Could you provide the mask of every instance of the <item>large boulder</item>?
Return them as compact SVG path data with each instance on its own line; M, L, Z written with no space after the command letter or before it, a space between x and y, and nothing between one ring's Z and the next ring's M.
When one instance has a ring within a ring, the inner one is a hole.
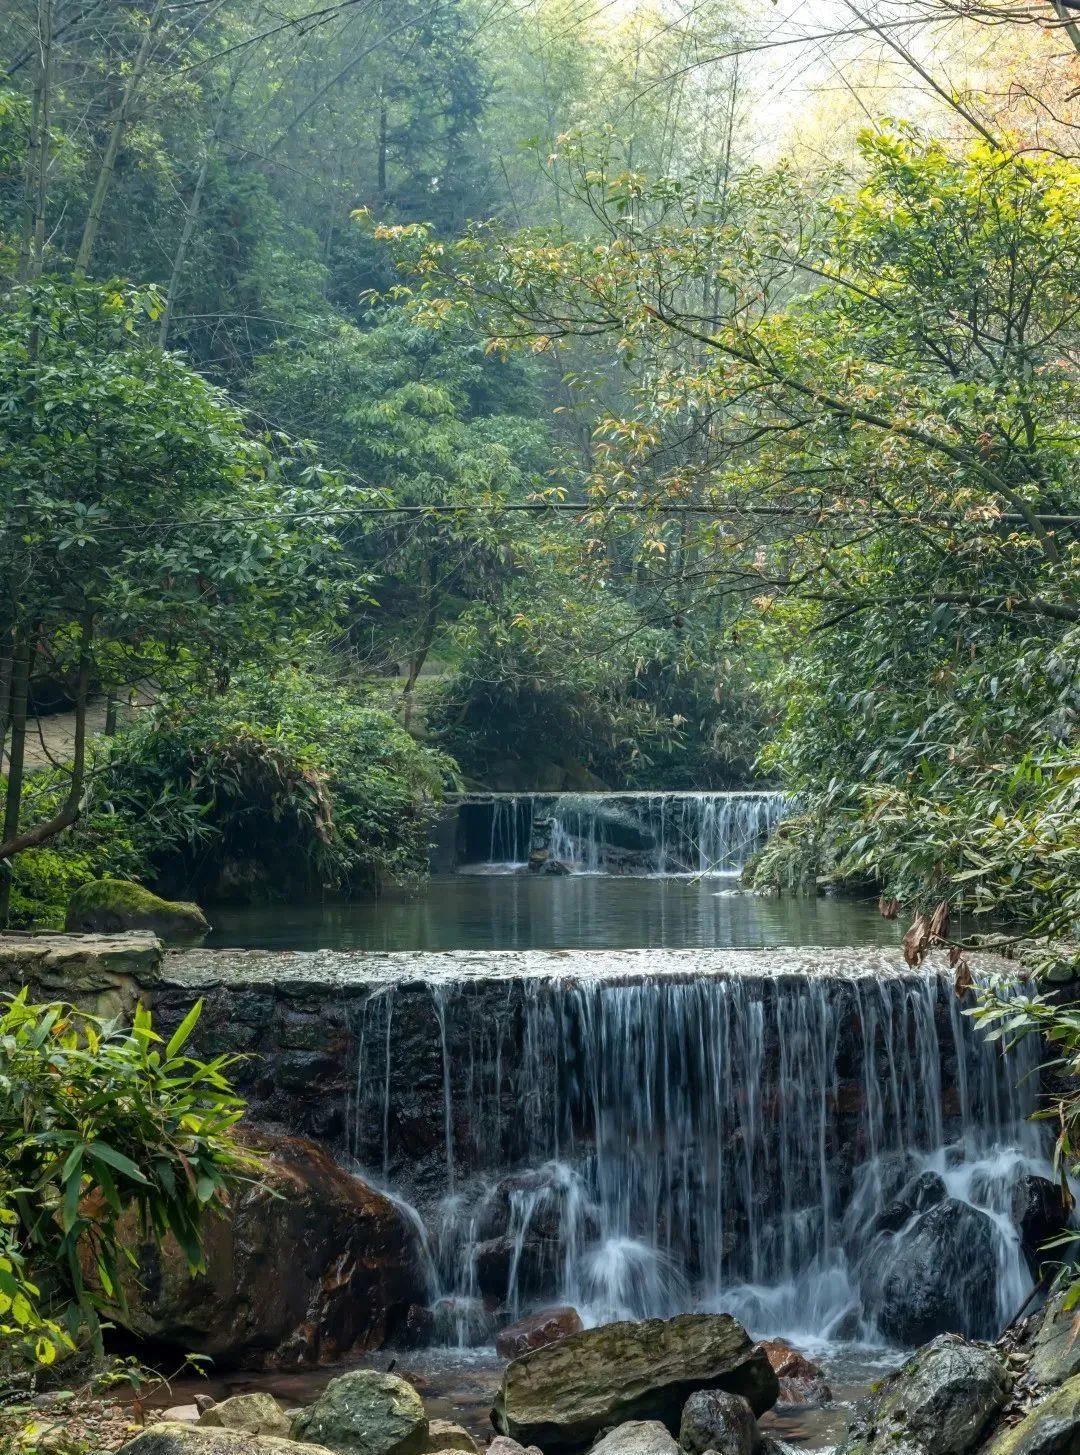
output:
M704 1455L711 1451L718 1455L755 1455L760 1445L760 1435L753 1412L745 1399L738 1395L722 1390L699 1390L690 1395L683 1408L678 1442L687 1455Z
M209 931L210 925L201 909L195 903L164 900L135 882L115 879L103 879L85 884L75 891L68 905L65 928L69 931L99 933L135 930L146 930L167 940L196 938Z
M763 1352L752 1343L742 1326L728 1315L695 1314L664 1320L615 1323L586 1331L527 1353L507 1365L491 1417L497 1429L526 1443L535 1442L549 1455L582 1447L604 1430L627 1421L660 1419L673 1433L678 1430L683 1404L694 1390L714 1387L743 1395L756 1414L770 1408L777 1398L778 1380Z
M427 1455L429 1436L429 1423L420 1397L412 1386L397 1376L372 1370L355 1370L332 1379L315 1403L300 1413L293 1425L294 1439L323 1445L344 1455Z
M504 1328L496 1337L495 1346L499 1357L508 1360L516 1358L529 1351L560 1340L583 1331L584 1325L576 1309L568 1306L560 1306L542 1310Z
M1043 1263L1049 1261L1059 1261L1064 1254L1061 1246L1044 1252L1044 1245L1065 1230L1069 1225L1071 1210L1063 1201L1061 1188L1047 1178L1033 1175L1026 1175L1019 1178L1014 1188L1011 1208L1012 1218L1020 1237L1021 1245L1033 1276L1038 1277Z
M1076 1455L1080 1450L1080 1376L1074 1376L1052 1392L1017 1424L998 1432L985 1451L985 1455Z
M948 1198L932 1206L902 1232L873 1247L865 1263L862 1280L864 1303L875 1310L880 1332L898 1344L918 1345L948 1331L971 1337L988 1337L996 1333L996 1269L994 1227L987 1214L959 1200Z
M352 1350L381 1347L403 1322L410 1306L426 1297L415 1230L392 1201L337 1165L323 1149L308 1140L258 1131L243 1138L262 1161L259 1183L239 1189L226 1216L208 1216L203 1229L207 1272L192 1277L185 1257L170 1237L162 1251L141 1242L136 1215L131 1213L127 1234L139 1257L139 1278L129 1280L126 1308L113 1311L115 1320L143 1339L212 1357L218 1363L257 1368L326 1361Z
M658 1421L626 1422L613 1430L591 1447L590 1455L681 1455L679 1448L664 1424Z
M1059 1385L1080 1374L1080 1338L1077 1334L1075 1310L1064 1308L1068 1288L1061 1288L1050 1297L1035 1322L1034 1331L1025 1341L1030 1352L1027 1373L1039 1386L1051 1387Z
M206 1429L190 1424L164 1422L152 1425L122 1447L119 1455L332 1455L325 1447L299 1443L277 1437L227 1429Z
M230 1429L288 1439L291 1434L290 1421L275 1398L267 1392L256 1391L227 1398L205 1410L198 1418L199 1427Z
M845 1441L838 1447L837 1455L937 1455L963 1455L974 1448L1009 1396L1012 1381L1001 1358L990 1348L969 1344L955 1335L945 1335L920 1350L882 1384L870 1398L858 1407Z

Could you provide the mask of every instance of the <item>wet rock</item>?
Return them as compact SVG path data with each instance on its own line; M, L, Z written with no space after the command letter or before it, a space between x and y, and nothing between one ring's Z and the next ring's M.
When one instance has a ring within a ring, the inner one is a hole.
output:
M685 1399L698 1388L718 1388L743 1395L756 1414L776 1403L778 1381L764 1353L753 1345L742 1326L730 1316L696 1314L661 1320L616 1323L589 1330L525 1354L507 1365L491 1417L499 1432L536 1443L549 1455L584 1446L601 1431L633 1419L660 1419L671 1431L677 1430Z
M1031 1351L1027 1374L1040 1385L1050 1387L1057 1386L1080 1374L1080 1339L1076 1332L1076 1310L1065 1310L1064 1305L1067 1289L1063 1288L1051 1295L1038 1318L1033 1334L1028 1342Z
M211 928L200 907L194 903L165 900L138 884L120 879L103 879L83 885L73 894L67 909L65 927L68 932L110 933L137 930L147 931L166 940L198 938Z
M542 1455L536 1446L523 1447L519 1442L508 1436L497 1436L488 1446L487 1455Z
M984 1212L949 1197L923 1213L909 1229L870 1251L862 1277L864 1304L877 1310L878 1327L887 1338L906 1345L921 1344L944 1332L958 1332L970 1337L991 1336L996 1330L994 1235L992 1222Z
M529 1237L554 1242L564 1239L571 1225L577 1229L579 1244L599 1236L600 1225L594 1210L585 1205L580 1193L580 1182L562 1165L553 1163L515 1173L501 1179L486 1195L479 1213L478 1238L482 1241L500 1238L520 1229Z
M754 1414L746 1400L739 1395L719 1390L698 1390L690 1396L683 1407L679 1435L679 1445L690 1455L703 1455L711 1450L717 1455L755 1455L760 1443L760 1436Z
M905 1227L913 1217L944 1201L948 1195L944 1179L937 1173L928 1170L920 1173L904 1186L895 1198L878 1214L873 1223L873 1232L896 1232Z
M416 1303L409 1306L399 1333L399 1343L406 1349L429 1348L435 1341L436 1314L433 1308L424 1304Z
M316 1442L344 1455L426 1455L429 1439L429 1423L420 1397L412 1386L397 1376L372 1370L356 1370L339 1376L330 1382L315 1403L293 1421L293 1435L297 1440Z
M246 1186L236 1193L228 1216L208 1216L204 1227L207 1273L193 1277L178 1246L170 1238L162 1251L140 1243L136 1214L130 1214L130 1239L140 1256L139 1279L131 1278L125 1309L113 1311L113 1319L144 1339L213 1357L219 1363L258 1368L326 1360L356 1348L381 1347L402 1322L408 1307L423 1297L416 1233L393 1202L338 1166L323 1149L305 1139L248 1133L247 1143L267 1158L259 1173L265 1186Z
M258 1435L243 1431L220 1429L205 1429L198 1426L178 1423L160 1423L151 1426L121 1447L120 1455L332 1455L325 1447L264 1435Z
M606 1435L591 1447L590 1455L680 1455L679 1447L663 1423L656 1421L625 1422Z
M463 1426L449 1421L434 1419L429 1421L428 1447L430 1452L462 1451L472 1455L479 1455L479 1445Z
M1044 1252L1043 1245L1066 1229L1069 1223L1070 1211L1063 1203L1061 1189L1047 1178L1027 1174L1018 1180L1014 1189L1011 1209L1012 1219L1020 1235L1021 1244L1033 1276L1038 1277L1041 1263L1048 1260L1059 1261L1064 1253L1060 1247Z
M780 1390L778 1403L792 1405L824 1404L831 1401L832 1394L821 1368L784 1341L776 1339L762 1342L761 1346L779 1380Z
M559 1244L552 1240L535 1237L526 1238L521 1243L509 1234L477 1243L474 1254L477 1285L483 1294L498 1299L508 1298L513 1281L519 1293L527 1297L547 1296L555 1293L558 1280Z
M227 1398L200 1415L198 1422L201 1428L224 1428L284 1438L290 1438L290 1422L276 1399L267 1392L253 1392Z
M145 987L154 985L160 976L164 951L160 938L147 932L106 935L52 934L0 934L0 990L14 993L26 985L31 1001L37 1003L63 999L92 1014L129 1021L136 1005L145 997Z
M998 1433L986 1449L985 1455L1076 1455L1080 1450L1080 1376L1074 1376L1052 1392L1018 1424Z
M991 1349L970 1344L955 1335L945 1335L919 1350L857 1409L846 1438L838 1448L837 1455L896 1455L900 1452L913 1452L917 1455L962 1455L975 1447L1009 1395L1012 1381L1001 1358Z
M584 1326L576 1309L566 1306L542 1310L511 1325L500 1332L495 1341L496 1351L501 1358L509 1360L520 1356L528 1351L581 1332Z

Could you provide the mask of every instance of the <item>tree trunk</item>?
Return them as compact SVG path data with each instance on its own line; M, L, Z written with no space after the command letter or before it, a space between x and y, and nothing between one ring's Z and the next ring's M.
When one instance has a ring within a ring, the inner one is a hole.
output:
M1080 53L1080 21L1072 15L1063 0L1051 0L1052 6L1059 19L1066 34L1076 50Z
M25 181L25 212L19 262L19 279L24 282L40 278L42 271L46 231L45 219L50 142L51 71L52 65L52 0L37 0L37 65L31 109L31 117Z
M29 646L26 640L16 634L12 648L13 665L10 695L11 739L5 800L4 824L2 837L5 844L17 837L21 808L23 787L29 682ZM0 846L0 931L7 928L10 910L11 871L7 855Z
M384 204L386 199L387 181L387 138L388 120L386 103L382 101L380 105L377 165L377 193L380 204Z
M159 345L163 350L167 347L169 331L189 246L196 226L211 159L222 134L230 102L243 69L243 62L233 67L226 90L218 107L192 194L187 209L170 276L164 309L159 326Z
M22 669L21 706L16 702L16 713L21 715L21 745L18 766L18 797L12 799L12 780L15 776L15 753L16 731L13 732L12 774L9 778L8 798L3 841L0 845L0 859L9 860L18 853L46 842L75 822L81 809L86 777L86 725L92 662L93 618L88 615L82 619L78 676L75 698L75 730L72 765L68 793L57 815L21 833L17 825L20 813L27 709L29 654L25 652ZM17 731L20 720L18 716L14 719Z
M83 276L87 272L115 169L117 157L128 127L134 102L141 84L158 34L161 18L165 8L165 0L155 0L154 8L125 85L120 105L105 150L85 224L75 265L76 276Z

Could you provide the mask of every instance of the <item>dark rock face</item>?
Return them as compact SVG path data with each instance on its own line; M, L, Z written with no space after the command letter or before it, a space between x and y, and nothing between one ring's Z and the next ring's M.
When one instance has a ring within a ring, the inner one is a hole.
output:
M684 1406L680 1423L679 1444L688 1455L703 1455L710 1450L719 1455L754 1455L760 1444L760 1435L753 1412L746 1400L739 1395L719 1390L700 1390L691 1395Z
M556 1292L558 1269L558 1244L539 1238L528 1238L519 1247L511 1236L506 1235L480 1243L475 1250L476 1283L484 1295L498 1299L507 1298L510 1289L512 1277L516 1272L516 1285L520 1292L529 1297L552 1295Z
M542 1310L503 1329L496 1338L495 1345L497 1354L503 1359L512 1360L529 1351L560 1340L583 1331L583 1325L577 1310L571 1307L562 1306Z
M907 1183L898 1194L882 1211L873 1222L874 1232L896 1232L902 1229L912 1218L945 1200L947 1191L943 1178L935 1172L925 1170Z
M963 1455L974 1448L1007 1400L1012 1383L1003 1362L993 1350L969 1344L957 1336L945 1335L920 1350L873 1395L858 1408L845 1441L838 1447L837 1455L895 1455L899 1452L912 1452L916 1455Z
M1011 1211L1013 1220L1020 1235L1022 1247L1033 1276L1038 1276L1040 1266L1043 1261L1061 1259L1062 1248L1042 1252L1045 1243L1066 1229L1069 1223L1070 1211L1063 1203L1061 1189L1046 1178L1028 1175L1018 1180L1014 1192Z
M415 1232L390 1200L339 1167L324 1150L304 1139L250 1134L256 1149L269 1154L261 1176L268 1187L246 1187L235 1196L230 1216L208 1218L204 1232L208 1273L192 1278L183 1255L171 1240L161 1255L149 1244L140 1249L140 1286L129 1289L127 1309L113 1317L140 1336L178 1349L211 1355L221 1365L268 1367L328 1360L348 1351L382 1346L404 1322L409 1306L425 1301Z
M995 1334L995 1288L993 1227L986 1214L954 1199L945 1199L922 1214L911 1228L894 1238L886 1248L873 1250L864 1273L864 1299L877 1310L878 1325L885 1336L902 1344L919 1344L947 1331L960 1332L970 1337L988 1337Z
M603 1430L627 1421L660 1420L672 1431L677 1431L686 1399L698 1389L720 1389L741 1395L754 1413L762 1413L776 1402L778 1382L763 1352L752 1344L743 1327L728 1315L683 1315L673 1319L611 1324L589 1330L525 1354L507 1366L491 1418L497 1429L525 1443L534 1442L548 1455L583 1449Z
M211 927L199 906L193 903L165 900L140 885L123 880L105 879L83 885L73 895L68 906L65 928L70 932L111 933L133 930L144 930L168 940L193 940L206 933Z

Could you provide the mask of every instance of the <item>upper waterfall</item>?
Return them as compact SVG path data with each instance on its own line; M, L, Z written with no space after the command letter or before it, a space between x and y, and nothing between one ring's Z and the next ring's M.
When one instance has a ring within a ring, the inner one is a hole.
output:
M733 792L663 792L474 794L451 800L450 812L455 816L454 860L457 867L500 869L525 868L582 874L727 875L738 873L784 815L788 796L770 789Z

